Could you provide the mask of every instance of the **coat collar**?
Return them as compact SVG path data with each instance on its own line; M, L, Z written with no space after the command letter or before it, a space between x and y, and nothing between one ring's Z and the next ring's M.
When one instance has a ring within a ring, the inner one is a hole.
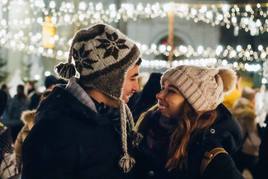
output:
M64 114L65 115L70 115L75 114L77 120L87 120L96 124L102 125L117 121L120 122L119 119L119 110L116 109L110 110L105 113L97 113L84 104L82 103L67 90L66 90L64 85L60 86L56 86L48 97L48 98L43 101L40 105L38 109L38 111L42 110L46 111L46 108L58 111Z

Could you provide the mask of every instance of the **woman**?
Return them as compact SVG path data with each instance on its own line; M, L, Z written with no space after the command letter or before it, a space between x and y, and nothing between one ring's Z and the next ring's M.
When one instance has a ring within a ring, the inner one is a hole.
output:
M136 141L137 149L137 165L136 170L137 178L155 178L164 179L180 178L195 179L199 178L212 179L219 179L223 178L234 179L238 179L242 178L233 161L231 156L239 147L242 140L238 125L232 118L231 114L222 104L224 93L230 91L235 84L236 78L235 74L232 70L224 69L212 69L193 66L179 66L166 71L163 75L161 81L162 90L156 96L158 104L142 115L138 121L135 129L138 135L137 139L141 139Z

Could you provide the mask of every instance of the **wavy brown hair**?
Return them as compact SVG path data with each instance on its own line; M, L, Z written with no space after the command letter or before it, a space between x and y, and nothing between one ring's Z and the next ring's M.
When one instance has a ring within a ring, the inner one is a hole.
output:
M169 145L169 149L168 153L169 157L166 164L166 168L169 170L172 170L179 167L180 169L185 168L187 168L188 148L189 141L192 134L201 130L209 128L215 121L217 117L217 111L215 110L210 111L201 113L197 113L188 102L185 102L182 107L182 109L180 112L180 120L178 120L178 124L171 136Z

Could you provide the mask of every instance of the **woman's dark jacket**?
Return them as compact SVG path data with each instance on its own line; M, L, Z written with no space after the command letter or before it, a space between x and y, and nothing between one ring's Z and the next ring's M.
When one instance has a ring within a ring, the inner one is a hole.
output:
M131 174L125 174L119 169L118 162L122 154L121 147L121 142L119 113L117 109L107 107L99 104L98 110L104 110L100 113L96 113L84 105L79 101L63 87L55 87L51 94L40 105L37 112L37 122L25 140L22 153L23 163L22 179L118 179L131 178Z
M229 154L232 154L237 151L240 146L242 141L241 132L238 125L229 112L222 104L217 107L218 115L216 122L208 129L191 136L188 148L188 160L187 169L174 169L169 172L165 167L168 156L168 150L169 140L172 130L171 131L159 126L159 120L161 116L160 112L157 110L147 114L137 130L143 135L143 140L137 148L136 155L137 162L135 170L137 178L150 179L148 178L159 179L197 179L201 178L208 179L241 179L243 178L237 169L230 155L222 154L217 155L208 166L202 176L200 174L200 165L206 151L209 151L216 147L224 147ZM148 138L153 138L158 140L151 140ZM149 147L154 146L156 147Z

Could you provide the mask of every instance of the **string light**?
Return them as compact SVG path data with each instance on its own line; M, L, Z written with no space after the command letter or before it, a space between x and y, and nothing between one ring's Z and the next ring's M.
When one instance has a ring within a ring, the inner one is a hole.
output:
M266 59L259 59L259 54L263 55L267 56L268 52L268 47L259 48L258 51L253 51L248 47L243 49L240 45L239 48L239 52L235 50L236 48L228 46L227 47L219 46L215 49L210 48L206 48L199 46L199 51L190 46L185 46L181 45L175 48L174 53L176 57L184 56L182 60L176 60L172 61L172 66L183 65L190 65L213 66L228 66L233 68L236 70L249 71L254 72L258 72L262 69L260 64ZM4 45L1 43L0 46L18 51L27 52L25 53L30 54L39 55L51 58L55 58L59 60L66 60L68 57L68 50L65 51L53 49L47 49L40 46L32 45L28 46L24 45L15 41L9 41L5 39L1 39L0 42L4 41L5 43ZM148 45L142 44L138 44L144 57L148 57L148 55L158 56L159 55L164 55L168 56L167 46L163 45L158 46L155 44ZM165 60L143 60L142 67L147 68L167 68L169 63ZM227 57L235 52L236 56L232 58ZM246 54L258 54L257 56L246 56ZM236 61L238 57L239 55L242 60L241 62ZM202 49L202 54L200 54L200 49ZM251 64L253 60L256 64ZM250 58L255 58L254 60Z
M255 52L252 47L249 43L244 49L240 44L235 47L229 46L224 47L220 45L214 48L199 46L196 49L191 46L180 45L174 48L173 53L176 58L213 58L222 59L227 58L231 61L235 61L239 60L245 62L260 62L265 61L268 56L268 48L260 44ZM60 60L68 58L68 52L71 40L66 38L57 36L53 37L56 48L52 49L43 48L42 43L42 35L39 33L34 34L31 32L25 35L22 30L15 34L10 33L5 30L0 30L0 47L9 48L11 49L25 52L29 54L33 54L51 57L51 58L55 58ZM168 56L171 48L170 46L161 44L162 45L153 44L149 44L151 45L136 43L144 56L156 56L161 55Z
M176 60L172 61L172 66L185 65L194 65L203 66L216 67L221 66L231 68L238 71L238 70L242 71L255 72L261 72L262 68L262 66L258 63L251 63L253 64L245 63L237 63L239 62L229 63L226 59L206 58L202 58L200 59L194 59ZM143 59L142 66L143 68L158 69L165 69L169 68L169 65L167 61L163 60L151 60Z
M104 4L80 1L76 7L72 2L63 2L59 5L54 1L50 1L46 7L45 3L41 0L30 0L30 10L34 16L30 18L27 18L22 20L14 19L7 22L1 23L0 27L5 29L9 25L15 25L19 24L25 28L33 24L37 24L41 25L44 21L44 16L52 16L53 22L56 26L67 25L85 26L86 25L99 22L109 22L107 23L117 22L120 20L129 21L127 20L149 19L162 18L166 17L171 7L177 17L189 20L191 19L195 22L203 22L212 25L212 26L219 25L223 26L227 28L234 27L235 35L242 29L254 36L263 33L268 32L268 21L267 19L268 11L266 3L260 4L261 3L255 4L202 4L168 3L143 4L141 3L134 4L128 3L122 3L120 7L117 9L115 4L104 5ZM9 3L3 3L4 9L11 9Z
M268 11L266 3L250 4L202 4L168 3L143 4L141 3L134 4L128 3L123 3L119 8L114 4L105 5L101 3L96 3L80 1L76 6L71 2L63 2L60 4L55 1L50 1L46 5L43 0L30 0L29 11L33 16L22 19L24 20L14 19L8 21L4 19L0 19L0 47L3 47L32 54L40 55L61 60L67 59L68 55L68 43L70 46L70 39L56 35L49 40L56 45L54 49L49 49L42 47L42 36L41 32L34 33L25 31L30 27L34 25L43 26L46 16L51 17L51 21L56 27L69 25L84 26L98 22L106 22L110 23L115 22L122 21L145 19L166 18L168 13L172 7L176 17L196 22L203 22L213 26L220 25L228 28L233 27L236 35L241 30L247 31L252 35L258 35L268 31L268 22L267 17ZM173 50L175 58L184 58L188 59L171 62L177 64L186 63L204 64L209 61L217 64L228 65L232 62L231 66L237 69L251 71L258 71L262 68L257 64L252 64L253 61L261 63L267 58L268 48L261 45L260 44L255 52L249 44L245 49L239 45L235 47L227 46L228 47L218 46L214 49L200 46L196 49L190 46L186 46L180 45ZM152 56L163 55L167 56L172 48L170 46L151 44L152 45L138 44L144 56ZM1 1L3 14L11 9L10 0ZM158 64L165 66L166 61L160 61L155 60L148 62L151 66ZM17 32L8 32L8 26L20 25ZM21 5L26 0L20 0ZM240 62L236 61L240 58ZM202 59L196 60L198 58Z

